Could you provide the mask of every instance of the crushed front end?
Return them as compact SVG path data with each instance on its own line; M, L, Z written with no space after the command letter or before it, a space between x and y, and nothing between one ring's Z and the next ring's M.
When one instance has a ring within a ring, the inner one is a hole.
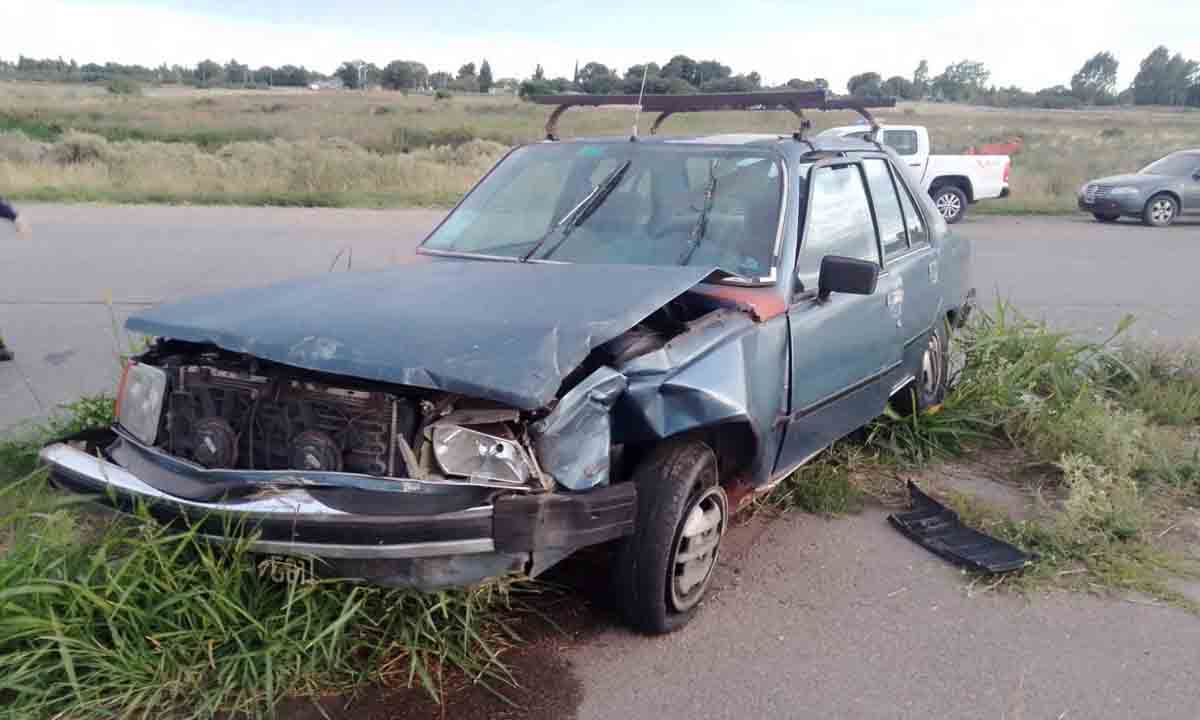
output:
M58 441L41 451L55 485L128 511L140 506L164 523L184 523L219 541L249 535L255 552L315 559L321 574L426 590L465 585L514 572L537 574L579 548L632 533L636 503L633 483L609 483L609 408L624 387L624 376L604 366L581 378L550 406L532 411L443 391L363 380L303 369L196 343L162 340L127 366L118 393L117 422L109 432Z

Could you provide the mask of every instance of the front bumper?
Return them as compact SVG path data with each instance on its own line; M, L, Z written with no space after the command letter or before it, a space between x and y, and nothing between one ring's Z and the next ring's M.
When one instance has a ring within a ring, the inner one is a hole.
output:
M121 435L106 433L49 444L40 452L53 484L67 491L91 496L100 503L127 513L142 508L161 523L194 527L200 535L219 542L246 538L251 552L315 559L314 569L325 575L365 580L376 584L433 589L465 585L512 572L538 573L581 547L632 534L637 496L633 484L619 484L584 493L488 494L485 501L471 507L420 514L399 514L393 510L408 497L417 505L428 502L423 493L387 492L351 487L331 496L329 490L290 486L283 480L295 480L287 471L278 472L279 488L260 480L249 494L229 494L214 500L194 500L166 492L155 485L173 482L189 489L214 473L159 455ZM134 472L135 467L142 473L155 473L153 485ZM360 510L372 507L393 508L388 514Z
M1106 215L1140 215L1143 209L1143 200L1140 194L1133 196L1128 196L1097 198L1090 202L1083 196L1078 196L1078 206L1081 211L1091 213Z

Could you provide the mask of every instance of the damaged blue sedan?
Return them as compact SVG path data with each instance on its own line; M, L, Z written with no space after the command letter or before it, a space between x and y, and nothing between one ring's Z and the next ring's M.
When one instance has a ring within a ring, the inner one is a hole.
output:
M814 92L638 98L574 96L538 100L557 104L545 141L517 148L497 164L422 243L419 262L380 271L333 274L162 305L130 318L127 329L156 338L147 351L127 364L118 391L117 423L110 430L51 444L41 452L55 484L124 509L142 505L163 522L184 522L217 539L248 533L255 553L311 558L321 573L380 584L431 589L467 585L513 572L536 576L583 547L611 544L613 588L629 624L650 634L671 631L691 619L709 585L724 533L736 508L770 488L838 439L872 421L890 402L910 411L936 406L946 393L948 335L970 310L969 245L952 234L897 155L877 141L784 134L556 140L553 121L570 105L634 104L663 114L714 109L853 109L872 120L864 105Z

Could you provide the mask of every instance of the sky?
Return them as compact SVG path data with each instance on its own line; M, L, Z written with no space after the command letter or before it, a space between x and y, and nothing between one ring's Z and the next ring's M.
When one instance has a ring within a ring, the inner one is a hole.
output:
M488 58L496 77L528 77L539 63L549 76L570 76L576 62L599 61L623 73L631 65L649 61L663 63L674 54L721 61L737 72L757 71L768 84L824 76L835 91L843 91L850 75L870 70L909 77L921 59L927 59L933 75L961 58L984 61L996 86L1018 85L1030 90L1065 83L1086 59L1100 50L1112 51L1120 62L1119 87L1128 86L1141 59L1159 44L1200 60L1200 3L1196 0L907 0L811 0L807 2L760 0L725 2L658 0L654 2L531 0L409 2L405 0L93 0L0 0L0 15L7 30L0 56L11 61L19 54L103 62L194 65L207 57L223 63L232 58L252 66L298 64L330 73L343 60L360 58L383 65L394 59L423 61L431 70L455 71L462 63Z

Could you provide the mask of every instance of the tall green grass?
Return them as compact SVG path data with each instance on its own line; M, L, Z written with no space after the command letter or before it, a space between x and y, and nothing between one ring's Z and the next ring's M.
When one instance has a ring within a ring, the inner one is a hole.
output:
M248 552L249 538L231 546L215 546L187 530L163 528L146 515L127 521L90 511L83 498L50 492L45 471L36 468L37 449L48 439L112 423L111 398L83 398L46 423L28 426L0 442L0 718L209 718L220 712L269 717L280 698L354 688L369 683L418 685L440 700L447 672L496 688L512 682L498 652L514 637L496 617L511 600L512 583L504 579L472 589L427 594L318 578L306 564L265 560Z

